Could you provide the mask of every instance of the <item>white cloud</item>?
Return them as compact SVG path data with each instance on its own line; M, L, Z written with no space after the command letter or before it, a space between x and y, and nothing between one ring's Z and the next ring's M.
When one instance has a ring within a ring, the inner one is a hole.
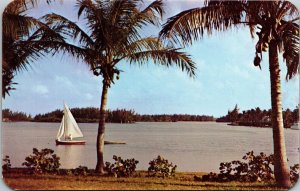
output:
M64 85L64 86L73 87L73 83L69 80L69 78L61 76L55 76L55 80L56 82Z
M93 99L93 95L89 93L86 93L85 96L87 100L92 100Z
M47 87L43 85L38 85L34 86L32 90L34 90L32 91L38 94L43 95L44 95L48 93L49 91Z

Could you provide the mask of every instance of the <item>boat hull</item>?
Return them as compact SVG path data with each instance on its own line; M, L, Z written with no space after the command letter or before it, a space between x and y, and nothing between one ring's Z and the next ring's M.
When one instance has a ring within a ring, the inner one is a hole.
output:
M85 145L85 140L78 140L66 141L56 140L56 145Z

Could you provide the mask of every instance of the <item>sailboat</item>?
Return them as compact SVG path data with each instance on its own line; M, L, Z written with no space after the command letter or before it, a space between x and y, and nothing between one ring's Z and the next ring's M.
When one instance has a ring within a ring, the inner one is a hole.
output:
M59 145L83 145L85 144L85 140L82 140L83 135L79 127L74 118L67 105L64 102L64 108L62 120L57 134L56 140L56 144Z

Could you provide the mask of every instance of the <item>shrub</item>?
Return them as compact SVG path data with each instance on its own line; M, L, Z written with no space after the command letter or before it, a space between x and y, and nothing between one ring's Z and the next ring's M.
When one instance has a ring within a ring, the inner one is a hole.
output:
M123 160L121 157L117 157L116 155L113 155L113 159L115 160L114 164L107 162L106 161L104 170L108 172L108 175L112 175L116 177L127 177L132 176L135 171L137 163L140 162L134 159L135 158Z
M11 164L9 156L6 155L4 159L3 160L4 165L3 163L2 168L3 172L6 172L10 170L11 168Z
M299 164L295 164L295 165L290 167L290 178L292 182L297 182L299 178L299 172L300 166Z
M256 156L254 155L253 151L247 153L243 158L246 162L242 162L237 160L229 162L220 163L220 174L212 173L202 176L202 181L216 181L220 182L235 181L249 182L262 181L269 181L274 180L274 173L272 167L274 164L274 159L272 154L268 156L262 152ZM290 173L290 177L293 182L297 181L299 177L299 164L292 166Z
M242 162L237 160L230 162L221 163L220 166L220 173L218 176L218 180L221 181L241 181L245 182L264 181L269 181L275 178L274 177L273 171L270 165L273 165L273 155L268 156L262 152L259 155L255 156L253 151L246 153L246 155L242 158L247 162Z
M207 175L203 175L202 178L202 180L200 177L196 176L194 176L194 180L197 181L202 181L200 180L205 181L217 181L218 179L218 174L211 172Z
M77 175L86 176L88 173L88 168L85 166L80 166L78 167L73 170L72 171L74 175L79 176Z
M73 174L72 169L59 169L58 172L59 175L72 175Z
M167 159L165 159L159 155L158 156L158 157L149 162L148 175L150 176L165 177L173 176L175 175L175 171L177 167L177 165L173 165L172 163L169 163Z
M253 152L253 151L246 153L246 155L242 158L247 162L242 162L237 160L230 162L221 163L220 166L220 173L218 176L219 181L231 181L236 180L246 182L262 181L266 181L274 179L273 171L270 165L273 165L273 155L268 156L265 154L261 152L259 155L255 156Z
M274 160L273 155L270 155L268 156L262 152L259 155L255 156L253 152L253 151L249 152L243 157L244 160L248 160L248 170L244 171L244 173L248 173L250 176L251 177L256 177L257 175L258 180L267 180L274 179L273 171L270 165L274 165Z
M58 172L58 171L60 164L59 159L60 159L56 154L52 154L55 152L52 150L47 148L40 150L42 151L37 150L39 149L33 148L33 155L30 155L25 158L26 163L25 161L22 165L27 167L30 171L31 172L37 174L45 173L49 173Z

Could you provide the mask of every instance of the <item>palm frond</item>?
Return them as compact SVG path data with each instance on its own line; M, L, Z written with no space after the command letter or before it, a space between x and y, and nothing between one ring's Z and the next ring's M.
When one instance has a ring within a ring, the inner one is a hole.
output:
M141 12L143 19L148 22L152 24L159 24L159 20L162 19L164 12L163 4L162 0L157 0L153 2L147 7L142 11ZM158 13L158 17L157 15Z
M253 38L255 37L256 27L256 25L262 23L262 18L261 8L262 4L255 1L248 1L245 5L245 21L249 23L249 28L252 39Z
M45 41L50 43L49 46L49 47L53 47L51 49L51 51L53 55L59 51L64 52L62 53L67 53L71 55L77 59L83 59L87 56L86 51L87 53L87 50L78 46L66 42L62 42L56 41L53 42ZM91 56L93 55L88 55Z
M45 54L46 52L47 54L52 47L54 42L64 42L64 38L54 31L50 29L47 25L42 24L42 26L27 38L17 40L13 40L3 39L3 46L4 47L3 54L3 59L4 63L7 63L9 70L15 71L19 71L25 69L29 66L32 61L35 61Z
M113 82L114 76L119 70L115 68L117 63L121 60L126 59L131 62L144 63L149 59L153 59L156 64L160 63L167 66L176 65L186 72L191 76L195 76L195 65L188 54L171 47L165 47L159 39L155 37L150 37L142 38L140 34L140 29L145 25L155 23L157 19L160 19L163 13L162 0L156 0L141 11L138 8L138 4L142 1L136 0L118 0L112 1L106 0L102 1L78 0L77 7L79 8L78 15L82 17L86 21L87 29L90 35L82 29L78 27L76 23L68 20L68 19L56 14L49 14L44 17L49 27L45 26L41 27L41 31L36 33L36 41L39 41L45 49L53 54L57 53L58 51L70 54L74 56L78 59L82 59L89 66L95 75L100 75L108 81Z
M190 56L185 53L180 51L180 49L173 49L169 48L164 49L156 50L151 50L139 52L137 52L124 59L128 60L131 64L133 63L137 63L140 65L148 64L149 60L153 60L154 64L161 65L168 67L175 65L176 66L180 67L182 71L186 71L190 77L195 77L196 64L194 63L190 57Z
M120 57L125 57L128 55L130 55L136 52L140 52L146 50L155 50L162 49L160 48L164 46L163 45L159 40L157 37L145 37L147 38L142 38L136 41L131 43L127 46L123 48L119 47L120 48L116 48L116 54L119 55L123 55Z
M132 8L132 14L129 14L124 23L123 25L122 23L122 28L126 28L128 37L127 40L128 44L137 40L141 38L140 34L140 30L144 27L150 24L150 25L154 25L158 26L160 23L160 21L164 12L163 4L161 0L158 0L154 1L150 4L143 10L141 12L137 7L137 3L140 1L135 1L134 4L136 4Z
M78 0L76 5L78 8L78 19L81 16L83 12L89 12L89 13L93 12L94 15L97 15L97 6L92 2L94 1L88 0ZM98 7L99 10L99 7L104 7L101 5L103 5L102 1L97 1Z
M9 48L4 50L3 49L4 63L7 63L7 66L8 70L15 71L26 70L30 65L31 61L37 60L39 58L43 55L42 48L35 43L31 41L20 41L18 42L6 47Z
M300 55L299 48L300 40L299 36L300 32L299 25L295 23L289 22L287 22L283 31L282 38L282 42L281 40L282 45L281 49L284 53L283 52L283 57L286 63L287 68L287 72L286 79L290 79L296 75L299 71L299 53Z
M14 73L13 75L12 71L3 69L2 72L2 97L5 98L5 95L10 95L10 91L16 89L12 86L18 84L14 82L13 83Z
M292 17L298 17L299 15L299 11L297 7L292 3L288 1L279 1L279 8L277 9L276 18L278 18L280 20L284 18L285 16Z
M138 1L126 0L117 0L113 1L109 1L111 2L107 5L109 7L107 12L107 16L110 21L111 21L111 25L120 26L126 23L125 21L130 17L130 15L134 14L135 12L136 2Z
M24 34L28 36L30 30L32 26L39 26L39 20L32 17L26 15L25 12L26 11L31 8L37 5L38 1L39 0L15 0L10 3L6 7L3 12L3 19L2 23L3 27L3 33L7 36L16 36L16 33L19 33L20 35ZM54 0L47 0L46 1L49 5L52 1L56 1ZM25 31L24 32L20 34L21 31Z
M13 14L7 13L3 13L2 28L3 26L3 35L4 39L14 39L25 38L29 36L31 30L33 30L33 27L39 27L40 23L40 21L32 17L20 15Z
M243 4L236 1L233 2L229 1L221 2L223 4L219 5L220 1L211 1L207 7L200 8L196 8L184 11L168 19L168 21L164 24L162 29L159 34L160 38L165 39L167 38L176 43L181 43L185 45L190 44L195 40L200 39L206 32L209 36L213 30L219 31L223 31L240 23L243 17L242 12L243 14L244 9Z
M111 21L109 16L109 12L108 10L110 1L96 1L96 2L89 0L79 0L77 4L78 9L79 7L78 16L81 16L83 13L83 19L86 21L87 27L91 34L90 35L91 39L94 39L94 43L95 48L100 49L104 49L105 46L109 46L114 43L110 43L115 39L112 37L119 37L115 35L118 32L111 27Z
M42 17L46 22L46 24L61 35L66 35L70 37L71 38L75 39L79 38L79 43L85 44L83 45L85 46L94 46L94 43L93 38L92 40L89 34L88 34L83 30L75 23L60 15L53 13L52 14L48 14Z
M42 56L46 50L39 42L34 42L34 39L36 39L39 32L38 28L44 25L37 19L30 17L25 14L25 11L37 5L38 0L15 0L8 4L3 13L3 18L2 23L3 31L2 29L3 38L2 42L3 48L3 56L2 61L3 65L2 76L3 81L2 86L2 97L5 97L5 94L9 95L9 91L14 89L11 85L17 84L12 81L14 77L17 72L23 69L27 69L30 65L31 61L36 60ZM56 0L45 0L48 4ZM37 30L31 36L30 32Z
M18 15L25 12L27 10L37 5L38 1L39 0L15 0L11 2L5 7L4 13L7 13L14 14ZM51 0L47 0L47 4L49 2L50 4Z

